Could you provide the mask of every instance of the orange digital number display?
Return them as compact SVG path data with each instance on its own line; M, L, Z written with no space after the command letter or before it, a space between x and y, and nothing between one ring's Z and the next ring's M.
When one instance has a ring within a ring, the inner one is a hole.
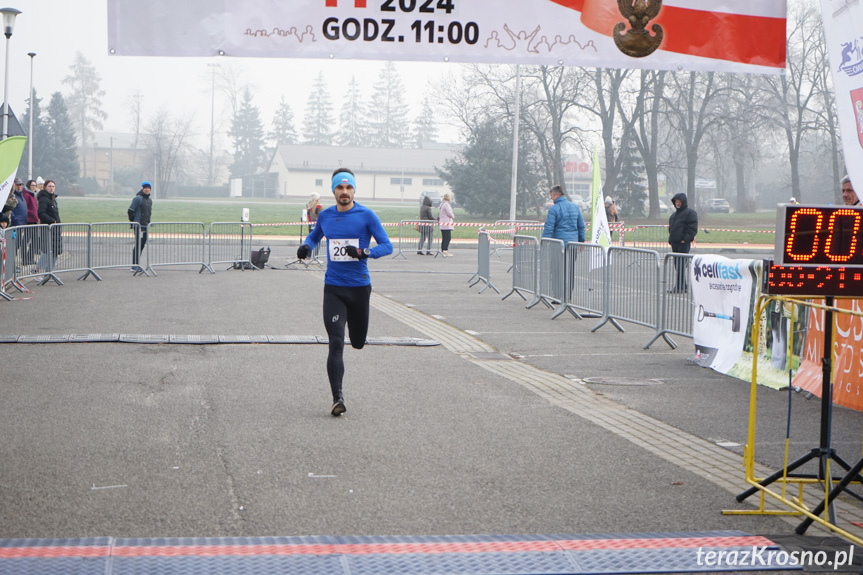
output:
M764 267L762 291L770 295L814 296L834 296L863 297L863 268L853 268L833 266L787 266L775 265L770 261L766 261Z
M816 206L782 205L778 211L775 261L781 265L797 266L844 267L863 266L863 242L860 237L863 226L863 209L832 206Z

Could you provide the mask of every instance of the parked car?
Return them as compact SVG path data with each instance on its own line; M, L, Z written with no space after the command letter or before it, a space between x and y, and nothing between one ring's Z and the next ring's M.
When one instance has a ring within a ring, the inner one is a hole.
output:
M705 207L707 212L730 213L732 208L730 204L726 199L722 198L713 198L706 201Z
M439 207L442 200L442 196L439 192L435 191L423 191L419 198L419 203L421 206L425 197L429 197L432 201L433 207Z
M667 203L662 199L658 199L659 207L660 214L664 215L669 213L670 209ZM649 203L649 199L644 199L644 213L646 216L649 212L650 205Z

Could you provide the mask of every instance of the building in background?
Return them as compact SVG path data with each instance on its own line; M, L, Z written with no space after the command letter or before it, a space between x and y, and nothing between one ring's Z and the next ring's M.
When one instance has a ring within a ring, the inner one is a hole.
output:
M442 194L452 191L438 175L435 168L442 168L445 161L455 157L458 151L456 147L442 144L433 144L422 149L366 148L305 145L281 145L275 151L267 174L261 174L259 179L268 180L264 185L249 184L244 177L242 196L259 195L262 191L273 194L267 197L307 197L315 191L325 197L332 192L330 188L332 172L339 167L347 167L355 172L357 179L357 199L361 202L369 199L412 202L418 202L422 191L436 191Z

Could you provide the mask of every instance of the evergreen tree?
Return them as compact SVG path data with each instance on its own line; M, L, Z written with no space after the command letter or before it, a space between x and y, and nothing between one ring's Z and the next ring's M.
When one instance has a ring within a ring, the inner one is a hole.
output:
M303 133L305 142L309 144L322 145L332 145L333 139L332 127L333 123L332 112L332 106L322 72L320 73L312 89L306 106Z
M647 191L645 165L639 153L631 131L626 131L621 139L619 158L620 165L616 182L615 193L615 201L620 203L624 208L625 215L643 215L646 211L645 202L647 198Z
M85 151L95 132L103 128L102 121L108 116L102 109L101 98L105 95L105 91L100 88L100 78L91 62L79 51L75 54L75 59L70 69L70 74L61 81L70 87L70 91L67 104L69 113L78 129L82 148L82 158L85 157ZM86 179L86 162L84 162L84 176Z
M293 112L282 95L273 119L272 126L272 130L268 135L269 139L273 141L276 146L287 144L296 144L298 139L294 124L294 117Z
M235 177L257 173L265 166L266 158L265 142L263 125L261 121L258 108L252 104L252 94L247 88L243 94L243 99L237 112L232 121L231 128L229 135L233 138L236 150L235 161L230 167L231 175Z
M69 113L65 100L60 92L55 92L52 96L47 109L46 129L45 140L47 145L45 149L46 157L42 175L46 179L51 179L55 181L57 190L62 194L70 191L71 185L78 181L80 168L78 160L75 128Z
M408 111L403 84L397 69L392 62L387 62L382 70L374 89L369 107L369 138L371 145L379 147L406 147L409 137Z
M340 113L339 120L339 130L335 136L336 141L339 145L357 147L367 145L368 140L367 127L364 119L366 115L365 108L360 100L357 89L353 89L348 92ZM357 86L356 79L352 77L351 82L351 86Z
M413 134L413 140L416 147L422 148L424 143L437 142L438 132L437 123L435 118L435 114L427 91L422 103L422 108L420 114L414 124Z
M448 183L460 205L473 215L494 218L508 217L510 204L512 154L512 131L510 126L495 119L488 119L473 130L459 158L445 161L443 169L438 169L439 175ZM529 136L522 132L519 140L519 163L517 187L517 210L524 215L535 202L530 191L539 187L540 178L536 169L537 159L529 150L536 147L528 143Z
M25 176L30 176L28 172L29 162L29 150L32 141L33 144L33 179L42 174L48 157L48 134L46 121L42 116L41 98L37 96L34 88L33 123L33 134L29 134L17 173L19 177L26 181ZM27 133L30 128L30 100L27 99L28 107L20 122L23 128Z

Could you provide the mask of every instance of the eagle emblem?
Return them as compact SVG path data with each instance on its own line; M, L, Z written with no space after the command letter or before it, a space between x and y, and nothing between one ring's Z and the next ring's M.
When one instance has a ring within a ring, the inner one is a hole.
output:
M627 19L630 27L629 31L624 33L628 25L622 21L616 24L613 30L614 41L620 51L629 56L638 58L648 56L656 50L662 42L664 33L662 27L655 23L651 27L653 35L646 29L648 23L658 15L662 7L662 0L617 0L620 13Z

